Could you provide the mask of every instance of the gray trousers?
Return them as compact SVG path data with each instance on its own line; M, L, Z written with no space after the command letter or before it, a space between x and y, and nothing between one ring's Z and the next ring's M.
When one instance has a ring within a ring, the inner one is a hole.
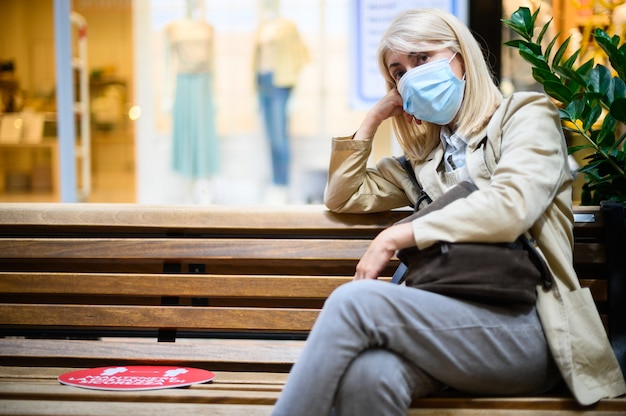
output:
M337 415L405 415L413 398L425 396L448 386L464 392L485 395L513 395L536 394L554 386L560 377L551 357L534 305L519 305L495 306L463 301L421 290L374 280L361 280L342 285L329 297L307 340L305 348L291 371L284 389L273 411L274 416L314 416L329 415L333 407Z

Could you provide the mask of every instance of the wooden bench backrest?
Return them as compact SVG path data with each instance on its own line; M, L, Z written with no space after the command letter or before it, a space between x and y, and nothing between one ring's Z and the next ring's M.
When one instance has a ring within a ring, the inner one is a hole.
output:
M0 266L0 313L4 330L29 328L47 330L137 330L217 331L233 331L307 334L324 301L334 288L350 280L356 264L372 238L384 227L402 218L407 213L398 212L373 215L335 215L319 208L305 207L290 210L174 207L144 207L133 205L26 205L2 206ZM392 274L397 262L388 266L387 275Z
M135 205L6 204L0 208L0 328L6 333L60 331L64 333L81 330L96 334L111 331L133 331L138 334L157 332L162 339L165 331L196 332L209 336L218 332L233 332L307 335L326 297L338 286L350 280L356 264L374 235L405 216L408 212L392 212L365 215L333 214L320 207L256 208L198 207L150 207ZM590 287L606 322L607 293L605 249L602 236L603 224L598 209L578 209L577 218L586 220L576 223L575 265L583 284ZM398 264L394 259L383 275L390 277Z

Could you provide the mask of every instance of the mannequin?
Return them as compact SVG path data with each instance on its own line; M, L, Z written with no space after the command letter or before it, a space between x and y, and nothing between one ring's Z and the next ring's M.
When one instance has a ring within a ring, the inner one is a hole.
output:
M173 92L174 98L172 112L173 121L172 138L172 168L191 184L189 193L192 197L192 202L206 204L212 201L211 188L211 179L219 170L219 151L216 133L212 94L213 64L213 27L204 20L200 0L187 0L185 17L168 25L165 30L167 45L166 55L168 80L174 79Z
M266 195L266 202L270 204L288 203L288 191L290 163L290 147L288 134L287 103L301 69L308 59L306 48L303 43L296 26L292 21L280 16L278 0L261 0L261 20L257 31L255 43L254 68L266 137L270 145L272 166L272 175L271 184Z

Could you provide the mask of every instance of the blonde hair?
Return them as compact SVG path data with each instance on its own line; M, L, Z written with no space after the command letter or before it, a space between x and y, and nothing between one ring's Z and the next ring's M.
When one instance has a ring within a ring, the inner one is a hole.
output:
M493 79L493 75L486 62L480 46L467 27L453 15L438 9L423 8L405 11L395 18L381 40L377 51L379 68L386 82L387 90L396 89L396 82L389 73L386 60L386 56L388 51L405 54L448 48L460 56L464 67L466 84L463 101L456 119L456 130L462 137L469 137L484 127L495 110L502 100L502 95ZM423 161L439 142L440 126L426 122L419 125L407 122L403 114L392 119L392 125L400 145L408 158L414 161Z

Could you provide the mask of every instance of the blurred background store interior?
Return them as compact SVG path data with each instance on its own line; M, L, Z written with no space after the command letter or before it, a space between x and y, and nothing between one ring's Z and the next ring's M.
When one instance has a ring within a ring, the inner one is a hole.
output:
M265 135L255 80L254 57L258 29L269 0L0 0L0 202L92 202L158 204L264 204L272 187L270 153ZM375 62L363 61L375 50L377 38L399 7L434 6L452 11L467 23L489 49L489 60L504 92L536 88L528 68L509 50L499 47L511 36L498 21L522 5L542 8L541 21L552 18L554 31L564 38L573 33L581 43L591 27L609 27L614 13L623 7L624 1L604 0L514 1L510 0L446 1L283 0L275 3L279 14L295 23L308 57L298 75L287 104L288 128L292 156L287 198L280 203L321 204L332 137L353 134L379 91ZM212 27L211 76L210 98L212 103L219 168L205 176L188 177L172 168L173 136L173 83L167 28L187 15L190 6L195 9L193 19L203 20ZM81 91L88 89L84 109L74 105L75 191L63 194L57 122L58 111L55 55L55 3L67 1L76 19L71 23L72 81L75 102L81 102ZM400 153L386 124L375 142L373 161L384 155Z

